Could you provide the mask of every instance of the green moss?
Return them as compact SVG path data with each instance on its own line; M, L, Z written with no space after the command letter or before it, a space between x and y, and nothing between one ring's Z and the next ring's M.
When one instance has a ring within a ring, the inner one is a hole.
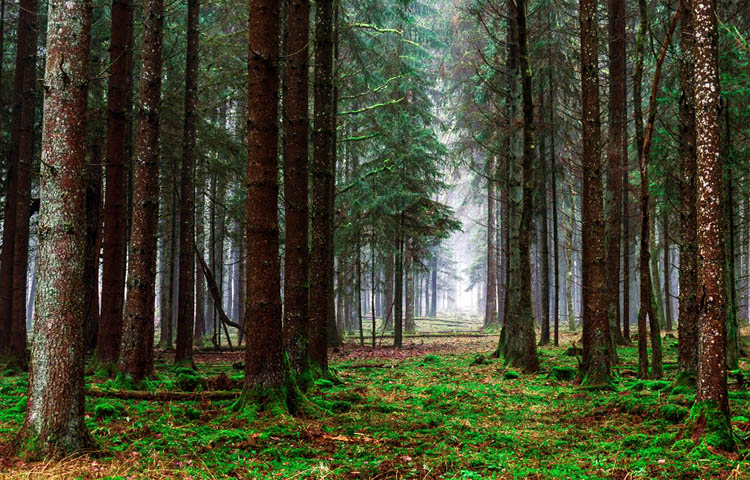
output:
M508 370L504 372L503 378L507 380L517 379L521 376L520 375L517 371L512 370Z
M322 390L326 390L330 389L334 387L334 383L330 380L325 378L320 378L315 381L315 385Z
M729 451L734 449L735 443L728 416L723 412L719 408L714 402L706 401L696 402L691 409L688 422L691 430L701 436L701 445L719 448Z
M649 438L646 434L636 433L623 438L622 443L623 448L628 449L638 450L649 444Z
M196 390L200 387L205 386L205 380L199 375L195 372L191 373L178 373L176 380L176 385L180 390L187 391L191 392Z
M689 415L689 411L686 407L678 405L671 404L667 404L660 407L660 413L661 417L675 424L680 422Z
M653 439L652 444L655 447L666 447L672 445L674 442L676 437L676 433L667 432L657 436Z
M99 419L103 419L119 417L123 414L125 410L123 404L120 402L106 400L108 401L101 401L96 404L93 409L94 414L95 418Z
M684 439L676 440L672 445L671 450L679 452L687 452L693 449L695 445L691 439L686 438Z
M555 366L550 369L549 377L556 380L563 381L569 381L574 379L578 375L578 370L575 368L567 366Z

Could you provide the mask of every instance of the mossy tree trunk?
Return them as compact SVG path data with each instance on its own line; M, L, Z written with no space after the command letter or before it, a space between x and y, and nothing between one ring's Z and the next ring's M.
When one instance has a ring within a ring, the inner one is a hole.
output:
M697 395L691 418L705 442L710 445L731 450L734 446L730 422L726 372L726 331L725 244L722 197L723 183L723 160L720 154L720 133L719 122L720 98L717 45L718 41L716 0L697 0L693 2L695 38L694 87L695 91L698 204L698 250L699 256L698 273L699 289L702 293L699 303L699 327Z
M84 276L85 234L85 196L86 138L87 77L90 47L91 3L85 0L54 0L49 2L48 16L42 161L40 181L39 260L35 331L32 349L32 367L29 380L26 418L16 444L28 457L60 457L91 446L91 441L84 419L84 353L83 330L85 314Z
M694 84L694 25L692 0L682 0L680 4L681 14L681 37L680 80L682 92L679 103L680 135L679 151L681 167L681 176L680 191L681 195L680 222L681 228L678 320L678 367L680 374L693 379L697 373L698 305L697 211L696 170L696 138Z

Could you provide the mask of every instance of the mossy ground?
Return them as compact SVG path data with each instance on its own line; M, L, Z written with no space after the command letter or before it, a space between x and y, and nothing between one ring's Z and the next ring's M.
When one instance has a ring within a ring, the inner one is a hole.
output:
M344 347L331 362L343 383L318 379L307 397L321 408L303 417L262 413L253 421L232 408L234 400L163 402L87 398L87 424L102 453L54 463L24 463L14 458L0 459L0 478L209 478L260 478L361 479L423 478L436 479L595 478L638 479L750 478L750 391L734 386L730 394L734 430L742 441L739 452L729 453L694 445L686 420L695 394L689 386L673 386L676 340L664 340L667 379L661 380L637 380L636 348L622 348L613 391L589 391L573 384L565 367L575 367L575 358L563 354L575 336L566 336L562 346L540 348L541 372L532 376L507 369L499 359L475 360L478 353L489 354L498 340L494 337L416 339L403 350ZM204 355L196 356L198 370L187 383L185 370L171 367L165 355L157 365L157 376L140 387L153 390L204 389L240 389L242 354ZM24 419L26 374L0 377L0 444L9 443ZM89 377L101 389L120 387L115 380ZM748 362L743 358L741 368L745 376L750 375Z

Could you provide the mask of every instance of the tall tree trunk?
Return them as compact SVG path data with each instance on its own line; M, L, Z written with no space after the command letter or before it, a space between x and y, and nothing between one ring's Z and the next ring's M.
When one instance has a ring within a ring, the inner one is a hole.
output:
M309 300L310 252L308 248L308 157L309 153L308 136L308 52L310 5L309 0L291 0L288 9L286 76L284 109L285 133L284 156L285 241L284 296L284 343L291 367L297 375L309 368L308 350L309 336ZM325 299L314 299L321 302Z
M739 368L740 347L739 342L739 327L737 317L736 255L735 246L736 231L734 195L734 182L733 165L730 160L724 160L724 179L725 185L724 206L724 213L726 244L726 284L727 288L726 309L726 319L727 369L734 370ZM731 129L729 117L729 102L727 101L724 106L723 111L725 119L725 134L722 155L727 159L731 158L731 139L730 135Z
M384 329L393 329L394 285L393 286L394 278L394 255L392 251L391 251L386 255L385 274L385 302L383 315L385 319Z
M84 419L84 360L83 327L85 311L84 285L85 223L85 177L81 174L86 168L86 116L91 9L91 2L80 0L52 0L49 4L48 16L42 163L40 181L39 254L39 281L34 340L32 348L32 366L29 381L26 419L16 443L31 457L62 457L92 444Z
M612 363L617 363L616 345L625 343L620 328L619 304L620 294L620 264L621 224L622 168L625 138L626 68L626 53L625 0L608 0L609 24L608 22L609 64L610 74L608 108L609 114L607 159L605 207L606 211L605 239L607 291L606 306L611 336L610 354Z
M164 13L163 0L147 0L144 5L144 26L137 141L135 145L134 166L133 218L130 236L125 314L119 364L120 372L138 382L153 373L154 307L159 199L159 157L160 113L162 78L162 56Z
M127 175L130 163L128 143L130 139L132 81L131 83L134 10L132 0L112 0L110 32L111 31L109 67L107 149L105 176L104 222L102 282L102 296L105 300L98 332L96 356L97 361L108 368L116 365L119 355L123 324L123 308L125 292L126 246L126 224L123 220L126 216Z
M539 313L541 317L541 332L540 345L548 345L550 341L550 264L549 241L549 198L547 181L549 166L546 148L546 139L548 132L545 123L544 88L544 82L539 82L542 86L540 94L539 117L540 123L543 127L539 142L540 162L541 167L539 176L540 186L539 194L543 200L540 205L541 215L539 219L540 225L540 234L539 238L541 262L541 280L540 285L541 309Z
M333 286L333 212L335 181L335 159L333 152L336 135L333 128L335 120L333 75L334 35L334 0L321 0L315 6L315 53L313 151L311 171L311 226L310 291L310 295L313 300L310 304L310 359L315 367L326 373L328 367L327 346L340 343L337 330L329 328L332 314Z
M566 288L567 306L568 328L569 332L575 332L576 328L573 289L574 291L574 265L573 250L574 240L575 218L575 207L572 183L569 188L569 205L570 209L569 222L569 227L566 233L566 259L567 279Z
M247 280L246 271L246 250L247 250L243 233L241 230L240 224L238 224L238 286L238 323L244 328L240 329L238 340L238 344L242 343L246 331L245 327L246 305L246 284Z
M279 2L268 0L250 0L248 105L247 232L248 245L252 247L247 256L247 305L245 326L248 332L245 373L243 395L248 402L285 401L279 397L285 378L282 349L282 317L280 291L279 232L277 202L278 193L279 37L280 33Z
M551 69L549 78L550 88L550 99L549 106L550 124L551 166L551 172L552 176L551 181L553 236L554 280L554 345L559 346L560 277L559 264L560 266L559 252L558 209L557 180L557 163L555 143L555 89L552 82Z
M487 157L486 171L487 191L487 236L486 267L487 271L486 294L486 301L484 319L484 327L497 325L498 321L497 316L497 250L495 243L496 239L496 214L495 209L497 204L496 199L497 192L495 174L497 169L496 164L496 156L491 152Z
M698 279L702 297L699 301L699 353L696 403L691 414L695 427L708 445L731 450L734 446L730 423L726 373L725 317L726 313L725 262L725 242L722 217L723 160L720 154L719 125L720 96L718 70L716 0L694 0L695 55L694 86L695 93L698 193L698 248L699 252Z
M583 207L582 264L583 268L582 289L583 323L583 361L584 383L595 385L610 383L611 341L610 324L607 313L606 254L604 239L605 228L602 207L602 164L601 159L598 54L598 20L596 0L580 0L582 96L583 126Z
M430 302L430 315L432 318L436 318L437 314L438 283L437 280L438 274L438 270L437 253L436 251L431 262L431 274L432 294Z
M16 59L11 136L11 148L7 182L0 278L0 354L7 353L9 361L21 368L26 368L26 319L25 310L30 206L31 173L35 137L34 126L36 99L37 18L37 0L22 0L19 5Z
M192 356L194 309L195 262L193 245L195 240L194 181L196 150L197 109L198 97L197 92L199 53L199 32L200 0L188 0L187 23L187 46L185 76L185 91L183 143L180 197L180 232L179 285L177 320L177 332L175 356L175 363L191 365L193 363Z
M521 73L522 108L523 114L522 194L520 221L518 232L518 280L512 280L519 283L517 294L511 297L508 320L504 326L505 330L504 355L506 361L512 365L521 367L527 372L536 372L539 367L536 346L534 318L531 291L531 228L533 212L534 166L535 149L531 70L529 64L526 25L526 0L518 2L515 11L517 32L519 69Z

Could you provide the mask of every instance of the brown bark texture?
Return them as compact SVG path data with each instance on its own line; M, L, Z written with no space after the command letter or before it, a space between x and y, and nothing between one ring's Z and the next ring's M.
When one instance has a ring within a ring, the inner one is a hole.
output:
M195 188L194 184L196 149L197 110L198 96L197 92L199 53L199 31L200 0L188 0L187 25L187 49L185 79L184 123L180 199L180 222L179 285L177 319L177 331L175 355L175 363L192 364L192 355L194 314L195 262L193 245L195 236Z
M310 252L308 248L308 192L308 160L309 154L308 131L308 56L310 4L309 0L291 0L288 9L286 76L284 110L285 133L284 140L284 189L286 226L285 230L284 307L284 344L291 368L297 375L308 368L309 334ZM327 303L324 297L312 299L317 302Z
M311 243L310 276L310 359L314 366L324 372L328 369L327 348L330 338L339 338L336 331L329 331L330 316L334 315L330 300L333 296L333 214L335 179L335 159L333 149L335 140L334 119L333 59L334 41L334 0L322 0L316 3L315 14L315 48L313 146L312 162L310 171L311 179Z
M49 2L47 35L44 116L40 186L39 254L35 331L26 416L17 444L29 457L60 457L91 446L91 441L84 420L84 353L83 330L85 314L84 276L85 232L85 185L86 137L87 78L90 43L91 2L84 0L54 0Z
M279 49L280 24L279 19L279 2L271 0L250 0L248 105L247 230L248 247L247 258L247 305L245 327L249 333L247 340L245 376L243 391L249 401L260 400L280 388L284 381L280 286L278 203L278 167Z
M128 267L128 280L122 341L119 363L120 371L137 382L152 374L153 367L154 317L154 302L156 282L156 260L159 202L158 188L159 168L159 121L162 75L163 14L164 10L163 0L148 0L144 5L144 28L139 107L138 132L134 160L133 216Z
M108 112L105 178L104 220L103 239L102 292L103 304L97 338L97 360L103 364L117 364L122 336L123 308L125 291L126 217L127 172L130 163L128 150L131 116L131 74L134 10L132 0L113 0L111 12L111 32L109 65Z
M583 369L586 383L595 385L609 382L611 378L610 366L611 358L609 350L611 346L610 325L607 316L606 256L604 237L605 228L602 207L602 164L601 160L598 61L597 2L593 0L580 0L582 96L583 128L583 187L582 206L583 220L582 243L582 264L583 268L582 291L583 323Z

